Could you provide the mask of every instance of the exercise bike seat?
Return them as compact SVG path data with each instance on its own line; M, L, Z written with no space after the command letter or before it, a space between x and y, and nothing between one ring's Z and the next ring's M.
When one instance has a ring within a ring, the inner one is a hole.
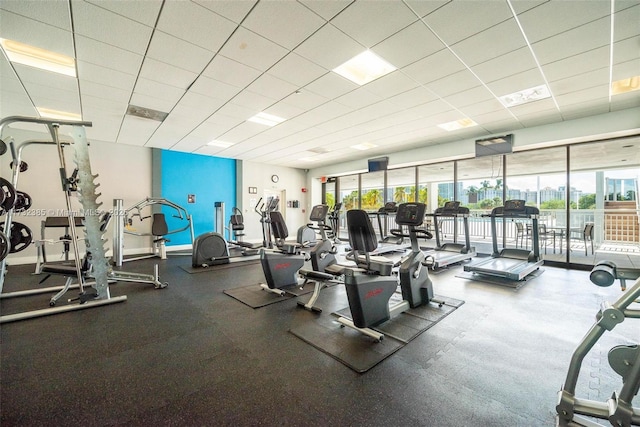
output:
M360 268L364 268L371 273L387 276L391 275L391 271L394 265L392 261L384 257L377 256L361 255L360 254L368 254L376 250L378 246L376 235L367 212L360 210L351 210L347 212L347 218L349 242L354 255L353 259Z

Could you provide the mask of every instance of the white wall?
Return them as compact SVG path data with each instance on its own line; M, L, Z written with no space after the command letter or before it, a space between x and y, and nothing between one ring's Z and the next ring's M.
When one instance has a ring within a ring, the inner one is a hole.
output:
M97 200L103 203L101 210L112 210L114 198L123 198L125 207L151 195L151 150L147 148L91 141L89 149L92 172L99 175L94 181L99 184L98 191L101 195ZM24 224L31 229L34 239L41 239L41 222L47 216L65 216L66 204L59 171L60 163L56 147L52 145L32 145L24 148L21 158L30 166L27 171L19 175L17 189L27 193L33 200L31 208L23 213L16 213L13 220ZM44 133L40 134L17 129L6 129L3 133L3 139L8 142L9 136L13 137L17 149L25 140L51 140L50 135ZM125 253L134 253L149 252L152 241L147 237L125 236ZM35 245L30 245L27 249L10 255L6 258L9 264L35 263L37 254ZM0 158L0 175L11 182L11 155L9 151ZM46 245L47 256L49 261L61 260L62 244ZM75 166L73 159L74 152L72 147L65 147L65 156L67 175L71 175ZM46 232L45 239L57 239L64 234L64 229L49 228ZM108 241L104 248L111 249L113 240L112 235L113 223L105 236ZM72 196L72 209L81 212L81 206L76 196ZM144 224L139 230L150 231L150 224ZM68 128L61 127L61 138ZM81 245L82 254L85 248Z
M280 200L280 210L284 213L289 235L289 240L295 240L298 228L308 223L309 211L309 192L303 193L301 188L306 188L306 172L301 169L267 165L242 160L238 169L239 173L237 186L241 189L241 199L237 203L241 205L245 224L245 241L258 242L263 240L259 214L254 213L254 207L260 198L267 194L280 194L282 190L286 191L286 200ZM300 208L287 207L287 201L298 200ZM257 187L257 194L249 194L249 187ZM278 175L279 181L275 184L271 180L271 175Z

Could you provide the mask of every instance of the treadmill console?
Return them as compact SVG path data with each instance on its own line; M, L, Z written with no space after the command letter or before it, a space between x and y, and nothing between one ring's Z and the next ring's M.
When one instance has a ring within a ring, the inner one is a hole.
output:
M327 205L321 204L313 207L311 212L310 215L310 220L316 222L320 221L324 221L327 215L329 209Z
M503 212L506 213L524 213L526 210L525 203L527 202L524 200L507 200L506 202L505 200Z
M458 212L460 206L460 202L458 201L446 201L442 209L442 213L454 213Z
M422 225L425 217L426 209L426 205L423 203L403 203L398 206L396 217L396 223L399 225L414 226L418 226Z

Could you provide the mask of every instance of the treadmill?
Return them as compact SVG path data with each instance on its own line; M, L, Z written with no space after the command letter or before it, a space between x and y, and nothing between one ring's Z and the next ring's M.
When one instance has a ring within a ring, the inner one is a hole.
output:
M385 254L391 252L404 252L411 247L410 243L405 241L400 232L395 234L390 229L391 235L387 234L389 219L391 216L395 216L398 208L395 202L388 202L376 212L371 212L367 215L371 217L375 216L379 227L380 237L378 248L370 254L375 256Z
M476 256L476 248L471 246L470 239L468 218L469 216L469 209L465 207L461 207L459 201L447 201L444 206L436 209L433 214L427 215L433 217L434 225L434 231L436 242L436 248L425 252L426 258L425 262L430 268L435 269L446 267L446 266L464 261L469 260ZM465 238L465 244L457 243L457 231L454 227L454 241L442 244L438 222L438 218L462 218L463 222Z
M507 200L503 206L494 208L490 214L482 216L491 218L491 223L493 246L492 257L464 266L464 271L471 272L475 274L488 275L506 279L512 281L519 282L538 269L543 263L540 257L539 250L538 220L539 212L538 208L530 206L525 206L525 200ZM498 252L496 218L511 218L530 219L532 223L532 236L533 250L523 249L504 248ZM519 287L522 283L500 283L512 287Z

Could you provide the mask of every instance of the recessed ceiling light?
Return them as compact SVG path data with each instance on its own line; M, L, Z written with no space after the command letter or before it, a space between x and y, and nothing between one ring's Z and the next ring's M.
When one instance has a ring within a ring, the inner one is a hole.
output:
M635 146L632 144L628 145L625 145L621 147L623 148L631 148Z
M223 141L215 140L214 140L207 143L208 146L213 146L218 147L227 148L235 144L232 143Z
M625 93L633 91L640 89L640 76L636 76L612 82L611 87L611 94L614 95Z
M269 126L274 126L285 121L285 119L277 116L272 115L262 112L261 112L247 120L249 121Z
M447 123L439 124L438 127L448 131L453 131L469 127L477 126L477 123L472 120L468 118L463 118L465 119L461 119Z
M21 64L74 77L76 77L75 60L71 57L15 41L6 39L0 38L0 43L10 61Z
M55 110L46 108L37 108L39 115L43 118L55 119L64 120L72 120L79 121L82 119L80 114L62 111Z
M363 144L358 144L350 147L359 150L366 150L372 148L377 147L377 145L370 143L361 143Z
M314 162L318 160L318 159L311 157L303 157L305 158L300 158L299 161L312 162Z
M535 87L516 92L506 95L499 97L500 102L506 107L511 107L551 97L550 91L546 85L541 85L536 87Z
M398 69L368 49L360 54L347 61L332 71L359 85L363 85Z

